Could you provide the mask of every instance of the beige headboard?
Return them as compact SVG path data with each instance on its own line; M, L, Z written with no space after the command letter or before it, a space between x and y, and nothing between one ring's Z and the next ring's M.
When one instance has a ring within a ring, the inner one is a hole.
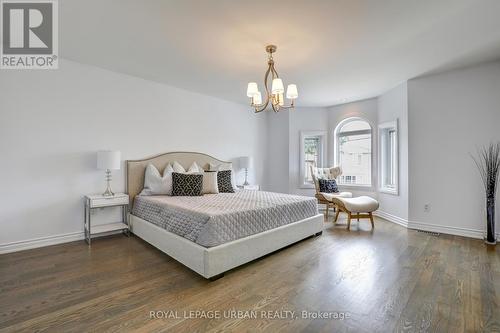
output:
M130 203L132 204L135 197L137 195L141 192L144 186L144 180L145 170L148 164L152 164L162 173L167 164L176 161L182 165L187 170L193 162L195 162L206 170L208 170L209 163L221 165L221 169L225 170L232 169L232 163L230 162L220 160L206 154L194 152L170 152L139 160L126 160L126 190L130 197Z

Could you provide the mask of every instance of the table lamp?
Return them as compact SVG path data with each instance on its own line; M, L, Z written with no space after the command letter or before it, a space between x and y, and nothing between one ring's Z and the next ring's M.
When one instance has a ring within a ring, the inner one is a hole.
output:
M245 169L245 181L243 185L249 185L248 178L248 169L252 168L253 166L253 158L248 156L244 156L246 157L240 157L239 161L240 167L240 168Z
M101 170L105 170L105 178L107 182L107 186L106 191L101 195L106 196L114 196L114 193L112 192L110 184L112 179L111 170L119 170L121 161L121 155L120 151L99 151L97 154L97 169Z

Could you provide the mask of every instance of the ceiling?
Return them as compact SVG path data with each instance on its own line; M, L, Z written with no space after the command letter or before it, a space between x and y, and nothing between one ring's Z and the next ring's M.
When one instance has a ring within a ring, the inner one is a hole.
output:
M328 106L376 96L410 78L454 67L500 58L500 0L326 0L322 1L266 0L239 1L233 0L64 0L59 2L60 49L61 57L232 101L247 103L246 84L250 81L258 81L261 91L267 58L264 47L271 42L279 47L275 55L276 67L285 84L296 83L299 89L298 106Z

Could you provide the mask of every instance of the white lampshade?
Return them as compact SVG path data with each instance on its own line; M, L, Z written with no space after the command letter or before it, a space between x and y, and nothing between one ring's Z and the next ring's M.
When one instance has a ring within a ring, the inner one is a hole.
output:
M253 98L253 102L255 105L259 105L262 104L262 97L260 92L258 91L254 94Z
M289 99L294 99L298 98L298 94L297 87L295 84L289 84L287 88L287 90L286 97Z
M274 78L272 82L272 94L275 94L284 93L284 88L282 80L279 78Z
M258 88L257 83L253 82L249 82L248 84L247 91L247 97L254 97L254 95L258 92Z
M285 102L284 104L284 95L285 94L281 93L279 95L279 104L280 106L284 106Z
M120 169L121 159L121 155L120 151L99 151L97 154L97 169L104 170L118 170Z
M253 167L253 158L249 156L243 156L245 157L240 157L239 160L240 168L244 169L248 169Z

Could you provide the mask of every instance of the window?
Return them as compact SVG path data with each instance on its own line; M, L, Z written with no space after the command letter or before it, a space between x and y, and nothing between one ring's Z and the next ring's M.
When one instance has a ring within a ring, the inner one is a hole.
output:
M371 186L372 182L372 130L369 123L359 118L349 118L340 123L337 127L335 132L336 144L336 164L342 167L343 173L339 180L339 184L362 186Z
M322 167L326 159L326 132L322 131L315 131L311 132L301 132L300 151L300 186L303 188L310 188L314 186L310 168L311 166L316 167Z
M356 176L341 176L340 183L345 184L355 184L356 182Z
M379 176L380 180L380 191L398 195L398 141L397 120L379 125L379 145L380 159L379 168L380 172Z

